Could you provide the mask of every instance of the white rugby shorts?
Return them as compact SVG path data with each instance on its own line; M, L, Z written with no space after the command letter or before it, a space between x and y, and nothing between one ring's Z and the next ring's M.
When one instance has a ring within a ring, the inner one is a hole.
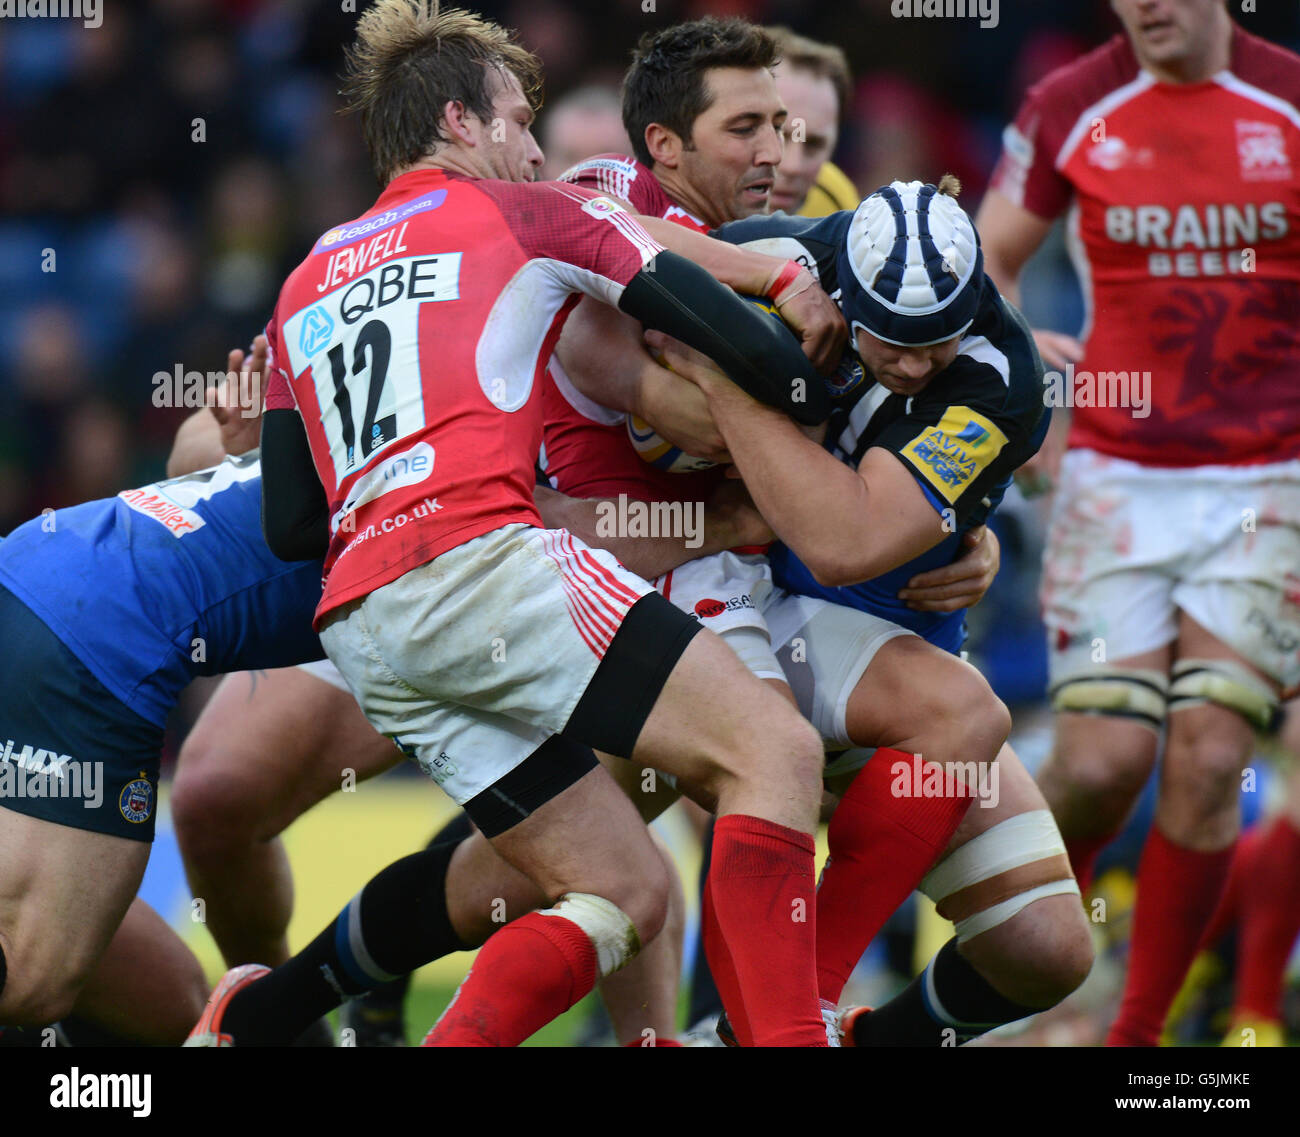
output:
M1149 467L1081 448L1065 455L1053 509L1044 564L1042 595L1052 681L1094 665L1099 651L1109 663L1166 646L1177 637L1177 612L1182 611L1286 689L1300 682L1300 494L1300 461L1255 466Z
M321 642L374 727L394 741L461 806L516 768L548 739L564 729L629 609L653 589L603 550L590 548L568 532L513 524L472 539L331 614L321 632Z

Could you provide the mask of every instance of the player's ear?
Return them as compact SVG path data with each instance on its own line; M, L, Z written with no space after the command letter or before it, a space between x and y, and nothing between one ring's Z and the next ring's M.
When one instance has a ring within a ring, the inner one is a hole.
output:
M644 139L646 147L653 161L669 168L677 168L683 148L682 140L676 132L661 124L652 123L646 126Z
M461 101L448 101L443 107L444 132L453 143L457 141L472 147L476 145L474 134L470 128L469 121L473 117Z

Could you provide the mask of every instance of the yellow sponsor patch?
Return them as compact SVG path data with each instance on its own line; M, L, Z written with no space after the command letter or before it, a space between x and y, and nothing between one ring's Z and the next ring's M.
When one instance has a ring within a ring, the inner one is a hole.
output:
M1008 442L1003 432L986 417L966 407L954 406L947 409L939 424L926 428L902 449L901 453L947 502L954 503L965 489L996 459Z

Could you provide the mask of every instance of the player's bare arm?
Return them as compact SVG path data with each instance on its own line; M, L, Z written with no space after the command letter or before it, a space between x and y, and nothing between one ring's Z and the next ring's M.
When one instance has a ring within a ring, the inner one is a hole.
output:
M673 369L703 389L737 467L758 508L780 538L800 557L823 585L840 586L868 580L933 548L947 535L917 483L896 457L879 448L868 449L856 473L806 436L789 418L752 400L701 357L661 335L651 332L646 339L662 351Z
M557 345L556 355L569 379L582 394L605 407L634 414L654 427L660 434L687 453L719 462L730 462L722 437L711 417L705 397L700 389L658 364L645 349L641 324L606 305L584 300L572 313Z
M619 504L611 499L574 498L542 486L534 489L535 501L547 528L566 528L589 545L605 548L616 556L622 564L647 580L652 580L691 560L712 555L734 547L765 544L774 535L743 488L734 482L722 485L704 505L696 536L609 536L611 526L602 523Z

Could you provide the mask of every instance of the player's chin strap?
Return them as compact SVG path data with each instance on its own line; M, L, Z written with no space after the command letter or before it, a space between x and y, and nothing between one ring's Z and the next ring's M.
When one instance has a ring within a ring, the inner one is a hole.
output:
M1174 665L1169 693L1169 713L1207 703L1214 703L1238 714L1259 731L1272 734L1280 724L1282 713L1278 696L1267 683L1243 664L1236 661L1223 659L1183 659Z
M553 908L540 911L539 916L559 916L578 926L590 939L596 951L599 978L603 978L623 967L639 953L641 946L636 928L627 915L615 903L594 894L565 893Z
M1065 676L1052 685L1049 694L1053 711L1095 714L1126 718L1159 732L1166 716L1169 680L1165 674L1157 670L1120 668L1108 665L1098 665Z
M935 902L939 914L953 922L959 944L1008 921L1037 899L1055 895L1079 893L1059 831L1049 810L1034 810L1008 818L959 847L936 865L920 884L920 891Z

